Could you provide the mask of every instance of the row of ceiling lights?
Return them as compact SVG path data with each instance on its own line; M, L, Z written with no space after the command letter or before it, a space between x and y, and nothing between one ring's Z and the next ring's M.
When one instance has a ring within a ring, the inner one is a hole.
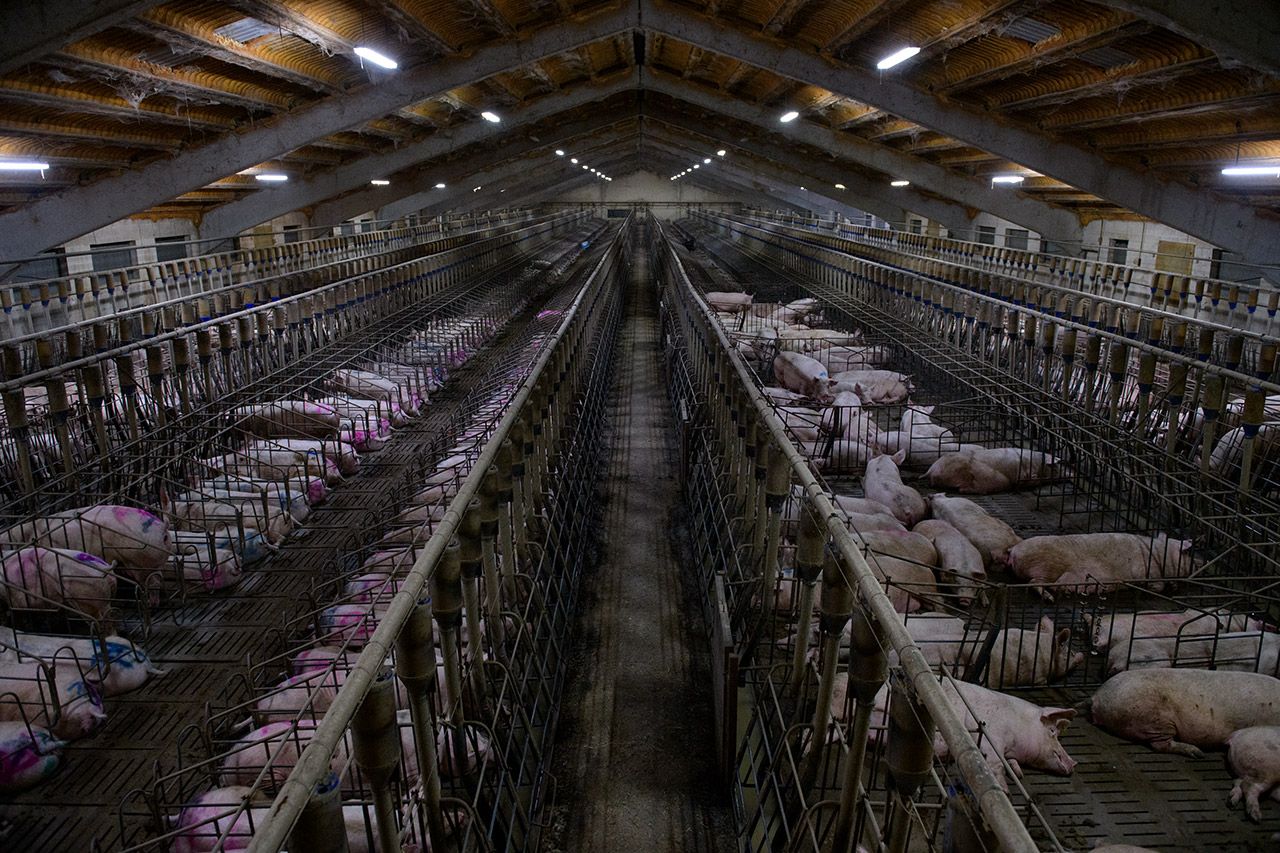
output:
M574 165L581 165L583 170L589 171L597 177L607 182L612 182L613 178L599 170L586 164L580 164L578 158L574 157L570 157L570 162ZM556 149L555 154L560 157L567 156L565 151L561 149Z
M698 169L703 165L709 164L713 161L711 157L704 157L700 163L695 163L690 167L670 177L669 180L674 181L680 179L694 170ZM725 157L727 153L727 149L720 149L716 151L716 156L721 158Z

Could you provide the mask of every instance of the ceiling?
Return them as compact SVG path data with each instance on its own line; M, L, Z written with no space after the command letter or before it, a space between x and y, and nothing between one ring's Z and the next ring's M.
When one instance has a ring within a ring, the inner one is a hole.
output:
M726 147L739 177L768 173L778 186L811 183L861 209L910 210L951 225L985 210L1067 243L1093 218L1152 218L1259 261L1280 260L1280 179L1222 177L1224 164L1280 161L1280 4L1226 0L1211 5L1191 0L716 0L600 2L567 0L64 0L43 4L4 4L0 24L13 36L0 51L0 158L48 161L47 172L0 172L0 257L24 256L127 216L189 218L207 235L227 235L298 208L321 220L379 209L477 170L548 157L549 146L586 145L609 129L611 141L592 154L620 174L640 168L680 170L707 151ZM356 45L370 45L399 61L395 71L379 70L353 55ZM918 56L883 73L876 61L906 44L920 47ZM549 192L567 176L560 163L540 160ZM285 172L289 184L269 188L252 176L259 171ZM1023 174L1020 186L992 188L992 175ZM785 126L777 118L790 109L801 115ZM911 179L908 189L889 188L896 178ZM484 110L502 117L497 125L480 118Z

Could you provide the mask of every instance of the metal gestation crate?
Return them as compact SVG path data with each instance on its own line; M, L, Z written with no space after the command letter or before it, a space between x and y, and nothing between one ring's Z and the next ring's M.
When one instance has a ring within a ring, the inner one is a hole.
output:
M891 348L890 368L910 375L916 387L912 400L936 405L932 416L965 443L1020 446L1049 452L1062 461L1052 482L1014 493L967 496L1025 536L1121 530L1150 538L1162 533L1196 540L1196 558L1208 564L1189 580L1046 586L1043 592L991 572L971 606L937 594L927 614L960 620L962 637L946 671L963 680L990 679L993 686L1046 707L1072 708L1118 668L1151 664L1140 648L1170 649L1170 664L1185 666L1272 670L1267 624L1275 624L1275 512L1256 491L1246 496L1201 473L1195 461L1168 455L1164 446L1132 440L1132 424L1061 401L1061 381L1009 358L1007 346L999 358L975 331L943 321L941 310L865 299L827 284L777 270L781 263L701 229L691 260L742 273L737 287L716 280L714 289L764 293L771 302L818 296L825 321L838 329L859 330L866 344ZM1104 840L1167 846L1223 845L1221 849L1259 849L1279 821L1269 812L1258 830L1222 807L1224 773L1208 760L1189 770L1181 759L1157 755L1076 720L1061 737L1069 753L1082 763L1070 778L1030 772L1020 780L1005 771L1014 805L1039 846L1080 850ZM752 848L818 849L830 842L842 786L834 773L824 776L807 756L817 754L805 729L818 690L821 660L815 660L797 685L796 649L813 659L813 637L801 644L792 609L777 607L772 628L759 627L759 569L739 561L726 569L740 572L744 670L756 708L740 748L739 803ZM948 765L934 765L935 783L920 790L911 843L939 847L956 828L954 792L964 787ZM734 472L709 466L719 484L698 486L697 499L733 506ZM875 793L882 780L864 773L863 828L892 815ZM1188 617L1168 631L1135 633L1125 617L1135 612ZM821 470L836 493L860 495L857 466L845 471ZM750 553L751 529L722 523L729 553ZM1114 638L1110 649L1095 650L1095 631L1108 624L1129 625L1131 634ZM757 370L755 382L768 385L767 361L749 344L735 347ZM1131 768L1154 779L1152 790L1135 789L1124 776ZM901 410L882 406L869 422L882 431ZM1070 630L1060 650L1071 671L1064 675L1051 662L1062 629ZM784 515L799 516L798 494L784 498ZM904 481L928 493L917 471L903 470ZM689 277L705 290L714 277L694 271ZM850 722L854 710L850 692L841 717ZM878 740L867 755L868 766L880 760ZM1003 655L1007 668L994 672L990 661ZM831 732L848 749L842 725ZM1256 512L1240 513L1245 500Z
M166 823L194 793L218 783L219 767L235 726L285 670L287 650L308 618L334 599L364 558L370 536L396 512L388 512L451 446L461 424L487 424L497 403L478 392L486 374L526 370L545 330L554 327L554 312L539 320L537 309L552 310L573 291L564 274L598 226L592 225L544 243L413 304L405 303L360 331L335 316L333 331L306 341L312 332L301 325L276 345L232 350L230 359L214 356L185 388L169 374L153 399L165 399L175 412L109 448L125 464L80 470L74 485L61 475L10 506L13 521L53 508L96 502L153 505L157 485L192 490L207 471L197 462L215 448L235 454L245 438L233 411L252 402L294 397L322 399L334 394L328 378L337 367L406 364L398 378L405 388L444 388L434 396L427 417L397 430L382 450L361 456L361 473L337 487L261 566L243 575L238 586L211 594L181 579L181 572L161 572L141 584L122 583L99 619L87 622L83 613L58 603L6 610L8 624L77 636L104 636L113 629L143 643L157 665L171 670L134 693L107 702L116 725L67 749L67 770L33 791L9 799L14 842L34 849L50 839L116 849L142 843L173 828ZM354 427L372 430L389 413L378 407L352 418ZM482 730L472 725L454 747L478 739ZM293 720L316 718L309 699ZM523 266L540 255L549 260L541 269ZM199 560L200 548L194 544L185 557ZM523 285L509 288L512 271Z

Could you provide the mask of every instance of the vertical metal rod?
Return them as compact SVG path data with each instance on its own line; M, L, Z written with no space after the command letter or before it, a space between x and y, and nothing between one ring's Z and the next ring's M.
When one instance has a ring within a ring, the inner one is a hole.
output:
M481 501L477 497L468 504L459 528L459 539L461 550L460 565L464 606L463 611L467 629L467 655L469 662L471 686L478 713L485 703L487 694L484 667L484 645L482 637L482 627L479 582L483 573L481 531Z
M406 691L415 739L415 747L431 849L444 852L447 836L441 806L441 784L436 746L436 735L430 699L437 686L437 663L433 638L431 598L420 598L396 639L396 672Z
M390 669L384 668L372 683L351 721L352 744L355 761L362 774L369 782L373 795L379 848L384 853L394 853L400 849L396 810L396 799L392 791L391 780L401 757L401 745L396 709L395 682Z
M826 538L824 527L817 517L815 508L807 498L800 510L800 519L796 553L796 580L800 585L799 611L796 618L796 638L789 685L790 694L794 697L799 697L805 671L805 661L808 652L816 584L823 567L823 548Z
M846 757L838 811L833 836L833 853L848 853L856 847L853 832L856 807L860 799L871 717L875 698L888 676L888 659L885 650L887 643L879 637L865 610L859 607L851 613L848 691L855 701L853 720L849 730L849 752Z

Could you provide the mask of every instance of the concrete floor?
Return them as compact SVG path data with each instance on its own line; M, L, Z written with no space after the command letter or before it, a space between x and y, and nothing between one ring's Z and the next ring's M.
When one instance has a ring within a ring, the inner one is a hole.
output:
M581 610L557 739L554 773L557 790L542 848L546 851L714 851L733 850L732 820L727 794L716 785L708 653L694 590L686 589L684 578L693 579L682 556L681 513L676 440L662 375L656 290L639 251L618 346L618 371L610 407L610 466L601 490L603 526L599 564L582 578Z

